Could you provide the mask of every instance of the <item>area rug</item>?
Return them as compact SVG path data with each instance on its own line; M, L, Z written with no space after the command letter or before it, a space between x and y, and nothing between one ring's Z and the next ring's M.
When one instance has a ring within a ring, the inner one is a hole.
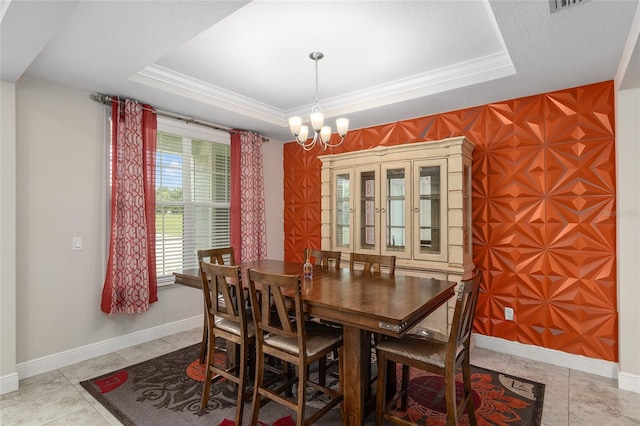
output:
M200 410L200 401L205 367L198 362L200 345L196 344L150 360L107 374L80 383L90 394L113 414L124 425L148 426L189 425L213 425L232 426L235 415L235 385L221 381L212 386L208 406ZM540 425L544 392L543 384L472 366L472 385L478 425ZM444 411L444 395L441 378L412 369L409 387L410 396L408 410L400 415L415 423L429 425L444 425L446 421ZM296 424L291 411L273 402L261 408L259 423L263 426L288 426ZM342 423L337 407L323 417L317 424L322 425L333 425ZM245 403L244 423L249 424L251 401ZM312 399L308 404L314 409L321 405L322 401ZM468 416L464 413L460 424L468 424ZM374 417L370 415L365 423L374 424ZM220 354L217 362L224 362L224 354Z

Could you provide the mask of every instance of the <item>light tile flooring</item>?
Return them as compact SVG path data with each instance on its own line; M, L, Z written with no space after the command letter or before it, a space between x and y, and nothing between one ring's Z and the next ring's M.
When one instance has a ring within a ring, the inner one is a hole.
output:
M156 340L22 380L18 391L0 396L0 425L6 426L13 425L121 425L118 421L80 386L79 382L171 351L200 341L202 328L192 330ZM616 381L569 369L483 349L476 348L472 355L472 364L540 382L546 383L542 425L640 425L640 394L616 389Z

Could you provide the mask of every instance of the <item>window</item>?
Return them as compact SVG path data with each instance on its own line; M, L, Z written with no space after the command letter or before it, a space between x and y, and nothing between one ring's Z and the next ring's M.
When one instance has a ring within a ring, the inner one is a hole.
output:
M230 138L228 133L199 126L189 125L158 117L156 172L156 247L158 284L173 283L173 272L198 267L196 250L230 246Z

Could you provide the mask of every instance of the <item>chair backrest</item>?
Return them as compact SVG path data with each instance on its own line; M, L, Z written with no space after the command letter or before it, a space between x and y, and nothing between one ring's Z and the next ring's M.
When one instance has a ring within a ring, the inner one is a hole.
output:
M461 360L463 356L469 356L469 347L476 307L482 275L481 271L476 271L470 279L461 281L456 292L456 301L452 324L448 341L447 356L447 361L455 364Z
M333 251L319 250L306 248L303 254L305 261L309 256L312 260L312 264L319 265L324 268L328 267L332 262L336 270L340 268L341 252L339 251Z
M242 286L241 275L239 266L224 266L202 261L200 264L202 284L204 299L207 313L212 320L214 316L223 318L240 324L241 330L246 331L247 319L245 305L245 298Z
M203 250L198 250L197 253L199 262L202 262L204 260L209 259L207 262L220 265L235 265L234 248L230 246L228 247L207 249Z
M395 275L396 256L388 255L379 255L358 253L350 252L350 269L354 271L354 266L356 262L363 263L365 271L375 272L379 273L382 266L388 267L391 275Z
M249 282L249 289L256 334L270 333L287 338L297 338L301 353L304 353L304 323L303 308L301 296L301 285L300 276L268 273L248 268ZM287 307L286 298L294 300L293 310L295 314L295 319L289 315L291 311ZM260 284L260 296L259 298L256 283Z

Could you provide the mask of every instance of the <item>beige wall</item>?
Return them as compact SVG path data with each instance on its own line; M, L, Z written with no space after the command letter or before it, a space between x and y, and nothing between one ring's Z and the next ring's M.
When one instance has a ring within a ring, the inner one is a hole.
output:
M40 80L23 78L16 86L17 158L17 275L17 364L202 314L201 294L193 289L174 286L159 289L159 300L146 314L109 316L100 311L100 300L106 260L105 151L103 139L103 106L90 99L90 94ZM71 251L72 237L83 237L83 251Z
M632 384L635 379L636 392L640 392L640 282L638 278L638 265L640 265L640 198L640 146L639 142L640 128L640 88L618 92L617 101L617 183L618 262L619 316L619 364L621 388L633 388ZM629 375L629 386L624 385L625 375Z
M100 299L106 260L105 170L104 123L103 106L89 99L91 94L33 78L24 78L16 85L17 149L17 235L16 270L17 294L15 307L17 339L15 351L18 364L157 327L201 315L201 295L192 289L176 286L160 287L158 300L146 314L109 317L100 311ZM268 257L282 259L283 253L282 209L282 144L278 141L270 141L264 145L268 251ZM83 237L83 251L71 251L72 237Z
M640 242L639 238L640 220L640 170L638 166L640 162L640 87L638 77L638 71L640 51L640 8L637 8L615 79L616 93L616 121L617 225L617 254L619 361L618 388L640 393L640 315L640 285L638 279L638 266L640 262Z
M276 259L280 260L284 259L284 237L283 212L284 208L283 187L283 145L281 141L271 140L263 145L263 158L265 193L265 203L267 234L267 257L271 259Z
M1 392L14 390L17 385L15 345L16 345L16 280L15 249L16 239L15 226L16 220L15 197L15 175L16 171L15 160L16 141L15 128L15 85L11 83L1 82L0 91L0 224L0 370Z

